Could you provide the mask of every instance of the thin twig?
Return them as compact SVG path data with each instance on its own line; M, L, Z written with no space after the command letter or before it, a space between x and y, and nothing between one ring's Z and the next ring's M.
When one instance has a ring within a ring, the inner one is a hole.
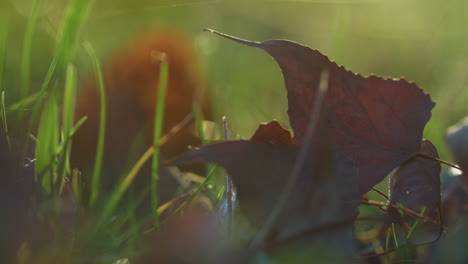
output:
M433 224L440 225L443 231L447 231L447 227L436 221L430 218L424 216L408 208L393 204L392 203L386 204L380 202L368 200L362 200L363 203L379 207L379 208L383 206L395 208L395 209L403 211L409 215L419 218L426 222L429 222Z
M372 188L373 191L379 194L385 198L387 201L389 198L389 197L381 191L374 187L375 188Z
M440 163L444 164L457 169L462 171L462 169L461 167L457 165L440 159L435 157L430 156L424 153L423 153L420 152L415 155L431 160L436 161Z
M386 209L385 210L386 205L384 204L383 204L379 206L378 204L373 204L369 202L374 202L366 198L362 197L361 200L362 203L372 206L375 206L383 212L387 214L388 213Z

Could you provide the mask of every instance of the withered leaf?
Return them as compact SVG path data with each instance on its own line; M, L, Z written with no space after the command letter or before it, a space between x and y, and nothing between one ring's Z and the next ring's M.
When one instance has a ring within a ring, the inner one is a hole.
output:
M441 217L441 189L440 180L441 166L439 162L418 156L415 156L399 167L390 177L390 188L389 203L409 209L418 214L424 212L424 216L432 221L421 220L416 228L413 237L415 242L426 242L436 240L440 233ZM389 207L388 212L393 221L401 225L407 225L412 226L418 218L405 212L401 212L393 207ZM438 158L438 152L434 145L428 140L424 140L421 145L420 152L428 156Z
M284 144L280 145L272 144L269 140L283 136L285 129L274 121L265 125L261 125L251 140L228 141L209 145L197 150L185 154L176 160L177 163L208 162L214 163L225 168L237 187L237 196L242 210L251 223L257 227L262 225L277 203L282 192L289 179L292 169L303 146L292 144ZM333 150L326 139L320 144L312 144L307 155L307 161L302 166L299 178L294 187L294 191L289 199L286 207L280 215L274 228L276 237L283 238L299 233L328 220L333 220L350 218L356 212L358 197L357 189L353 189L355 177L355 170L351 160L345 153ZM271 129L268 134L262 133L263 129Z
M284 128L276 121L272 121L266 124L260 124L254 135L253 135L250 140L261 143L266 143L278 145L288 145L293 144L293 139L290 131Z
M419 152L422 140L422 132L431 115L431 110L435 104L416 84L403 80L383 79L377 76L363 77L340 67L318 51L293 42L282 40L272 40L260 42L251 42L215 32L220 35L245 45L259 48L265 51L277 61L282 70L287 90L289 119L294 133L294 138L277 122L261 125L250 141L235 141L213 144L183 155L175 162L211 162L222 166L226 169L238 188L238 198L245 215L255 225L259 226L266 221L277 204L285 186L294 182L294 192L288 197L287 204L278 215L270 234L281 240L296 236L322 223L342 218L352 219L359 196L367 192L392 170L413 157ZM289 181L296 162L303 157L301 152L305 152L305 162L301 165L297 181ZM324 94L322 87L323 76L327 76L328 91ZM315 130L311 129L314 119L319 124ZM322 105L320 113L316 111L316 104ZM325 94L324 101L319 100ZM351 202L347 206L344 201Z
M375 76L365 77L351 72L331 61L317 50L287 40L270 40L259 42L254 42L240 39L217 32L211 31L217 34L245 45L260 48L273 57L282 69L288 96L288 111L290 122L294 132L294 143L299 144L303 143L308 122L311 116L311 106L314 102L321 72L329 71L329 88L324 103L330 106L330 113L327 124L332 144L348 153L352 158L358 170L358 180L359 190L361 194L365 193L384 178L390 171L413 156L419 149L422 138L422 132L431 115L431 110L435 104L426 93L415 84L402 79L385 79Z

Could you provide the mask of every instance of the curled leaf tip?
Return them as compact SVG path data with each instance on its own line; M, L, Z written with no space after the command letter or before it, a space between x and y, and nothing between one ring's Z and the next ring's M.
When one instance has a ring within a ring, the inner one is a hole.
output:
M259 42L251 41L239 38L223 33L210 29L205 28L204 31L208 31L212 33L216 34L225 38L232 40L236 42L247 46L256 47L260 47L260 43Z

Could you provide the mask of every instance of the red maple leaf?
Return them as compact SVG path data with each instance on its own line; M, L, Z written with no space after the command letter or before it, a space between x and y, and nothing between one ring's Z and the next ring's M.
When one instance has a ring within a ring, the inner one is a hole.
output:
M242 44L263 49L277 61L283 72L288 96L288 113L294 137L277 122L261 125L251 140L225 142L209 145L180 157L176 162L210 162L223 166L237 185L239 202L249 220L261 224L278 204L279 198L291 181L298 160L305 157L294 183L294 189L273 227L283 238L305 231L323 220L323 215L328 220L351 217L357 206L356 200L384 178L392 170L418 153L421 143L423 130L431 115L431 110L435 104L416 84L403 80L384 79L374 76L366 78L340 67L316 50L290 41L276 40L253 42L239 39L216 32L218 34ZM323 73L327 73L328 91L324 93L319 84L323 79ZM310 130L311 120L316 120L316 129Z
M321 73L325 71L329 72L328 89L324 103L329 109L327 122L322 122L330 133L331 143L340 149L344 150L353 160L358 171L358 187L361 194L365 193L384 178L388 173L419 151L423 130L431 115L431 110L435 105L427 94L414 83L401 79L385 79L375 76L365 77L353 73L331 61L318 51L296 43L284 40L271 40L260 42L254 42L243 40L213 31L217 34L245 45L259 48L265 51L275 59L281 68L284 76L288 99L288 113L296 144L303 144L307 125L312 113L312 106L316 98Z

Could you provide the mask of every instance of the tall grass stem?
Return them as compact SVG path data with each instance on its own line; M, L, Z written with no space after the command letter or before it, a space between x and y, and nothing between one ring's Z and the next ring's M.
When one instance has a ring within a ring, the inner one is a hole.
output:
M160 141L162 133L164 117L165 101L166 94L169 76L169 63L165 54L160 57L160 65L159 80L155 111L154 129L153 146L154 150L152 162L152 170L151 193L151 201L152 209L154 220L155 225L158 226L159 224L159 216L157 212L159 205L157 189L158 189L158 177L160 153Z
M30 82L30 70L31 72L30 66L32 45L33 41L33 37L38 19L39 11L42 5L42 0L33 0L31 14L28 21L24 38L21 57L21 73L20 71L21 76L20 81L21 79L20 94L20 99L25 98L29 94Z
M100 174L101 174L103 158L104 154L104 150L106 127L106 117L107 113L105 84L101 65L96 55L94 50L89 42L85 42L85 47L90 57L91 57L95 73L96 73L100 99L100 114L99 125L98 138L96 150L96 155L93 172L91 185L91 189L89 202L89 206L93 207L98 198L99 194Z
M6 51L8 35L9 27L9 20L8 16L4 16L0 24L0 95L3 91L3 80L4 68L6 61L5 62L6 55Z

